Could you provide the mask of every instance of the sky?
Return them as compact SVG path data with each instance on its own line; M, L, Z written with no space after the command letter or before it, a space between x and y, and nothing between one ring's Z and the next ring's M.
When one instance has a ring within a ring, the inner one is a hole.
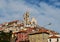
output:
M36 18L38 25L39 25L48 29L50 29L56 31L60 33L60 0L0 0L0 24L6 22L12 21L15 20L23 20L23 15L28 9L28 11L30 14L31 18L34 17ZM51 25L49 25L47 24L51 23Z

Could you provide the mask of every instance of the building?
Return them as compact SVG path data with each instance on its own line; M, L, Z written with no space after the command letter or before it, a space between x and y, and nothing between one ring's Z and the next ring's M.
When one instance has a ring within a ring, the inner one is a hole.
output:
M60 42L60 36L54 35L53 35L49 37L48 42Z
M41 31L29 34L29 41L32 42L48 42L49 34L49 33L44 30Z
M51 42L53 42L52 38L53 40L52 35L55 35L56 36L57 35L59 36L53 39L58 40L56 38L60 39L58 38L60 38L60 34L52 30L47 29L43 27L40 27L37 23L36 19L34 18L33 17L30 21L29 12L26 12L23 17L25 18L21 21L17 20L9 22L6 22L2 24L0 24L0 31L8 32L12 31L12 36L11 40L13 40L10 42L50 42L51 39ZM60 40L58 41L60 42ZM55 36L53 36L53 37L54 37Z
M17 37L16 42L28 42L28 36L26 31L21 31L17 33Z

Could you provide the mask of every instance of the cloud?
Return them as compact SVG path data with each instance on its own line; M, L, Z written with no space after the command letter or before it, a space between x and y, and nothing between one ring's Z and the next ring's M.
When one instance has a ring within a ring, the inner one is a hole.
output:
M40 2L39 5L41 6L37 8L38 7L34 6L34 7L38 9L35 9L40 13L38 13L35 15L34 14L31 16L35 16L36 18L38 21L38 22L40 25L48 28L51 29L58 31L60 30L58 30L60 26L59 27L60 23L59 21L60 21L59 17L60 19L60 9L52 6L53 5L50 5L44 2ZM52 23L52 25L50 26L47 24Z
M24 1L20 0L12 0L6 1L8 0L4 1L6 0L0 0L1 4L0 7L1 5L0 10L1 10L0 13L0 17L2 20L1 19L2 23L4 22L5 21L9 21L19 19L21 19L25 11L26 12L28 8L29 10L30 11L34 13L38 13L36 10L36 9L33 8L28 6L29 5L26 5ZM5 20L3 21L3 18ZM6 3L9 2L8 4ZM36 12L34 12L34 11L35 11Z
M25 13L28 9L30 13L31 18L32 17L35 17L37 20L39 25L46 27L50 29L52 29L56 31L60 32L59 28L60 28L59 24L60 26L60 8L55 7L52 3L52 5L50 5L44 1L44 0L40 2L39 0L32 0L34 1L30 0L31 1L23 0L0 0L0 23L6 22L14 20L22 20L24 12ZM54 4L60 6L58 5L59 3L55 0L49 0L49 3L54 2ZM53 24L49 26L50 25L46 25L50 23L51 23ZM32 3L31 4L31 2L32 2ZM57 28L58 28L58 29L57 30Z

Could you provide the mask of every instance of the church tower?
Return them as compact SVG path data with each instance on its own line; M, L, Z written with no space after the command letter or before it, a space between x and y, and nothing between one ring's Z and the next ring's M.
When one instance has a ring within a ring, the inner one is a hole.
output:
M23 17L24 17L24 26L29 27L30 23L29 12L26 12Z
M32 18L31 22L31 26L36 27L37 23L36 19L34 18Z

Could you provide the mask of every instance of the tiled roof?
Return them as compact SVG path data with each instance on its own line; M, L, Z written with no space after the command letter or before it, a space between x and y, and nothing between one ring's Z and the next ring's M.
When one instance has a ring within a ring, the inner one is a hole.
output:
M27 30L20 30L19 32L23 33L24 32L31 33L29 34L38 33L43 33L54 34L52 35L57 34L59 34L57 32L50 30L47 29L43 27L39 28L40 29L38 31L35 29L39 29L38 28L34 28L28 27ZM33 30L34 30L34 31L33 32Z
M0 31L4 30L2 29L4 28L0 28Z
M37 26L39 27L30 28L32 27L26 27L28 32L31 32L33 30L40 32L45 32L51 34L60 34L52 30L47 29L43 27ZM12 26L10 27L14 26L13 23L15 23L19 21L20 20L14 20L16 21L8 22L9 26L7 27L9 27ZM21 24L17 24L16 23L17 27L24 26L24 24L22 22ZM4 26L4 24L0 24L3 26ZM11 26L11 24L12 24L12 25Z
M59 36L54 35L50 37L48 38L60 38Z
M42 27L38 30L41 32L46 32L50 34L60 34L52 30L47 29L43 27Z

